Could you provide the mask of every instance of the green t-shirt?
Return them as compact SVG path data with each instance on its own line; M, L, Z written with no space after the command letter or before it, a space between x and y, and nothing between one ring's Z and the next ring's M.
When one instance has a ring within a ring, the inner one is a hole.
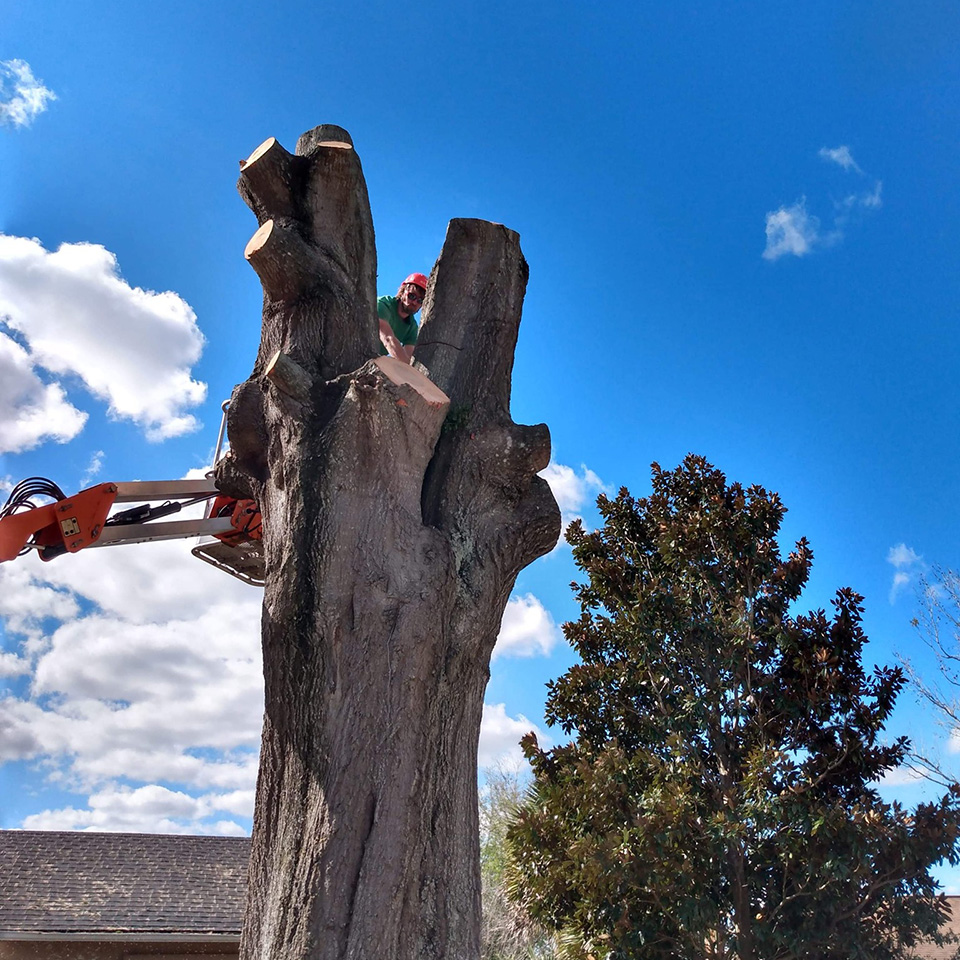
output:
M381 296L377 302L377 314L379 318L388 322L394 334L403 346L412 346L416 344L418 332L418 325L414 314L405 319L400 317L398 310L398 299L394 296ZM381 343L380 355L386 355L387 351Z

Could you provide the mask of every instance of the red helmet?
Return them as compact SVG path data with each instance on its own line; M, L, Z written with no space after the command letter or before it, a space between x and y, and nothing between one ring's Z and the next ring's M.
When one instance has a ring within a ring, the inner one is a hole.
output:
M402 282L405 284L414 284L421 287L426 290L428 282L427 277L421 273L412 273Z

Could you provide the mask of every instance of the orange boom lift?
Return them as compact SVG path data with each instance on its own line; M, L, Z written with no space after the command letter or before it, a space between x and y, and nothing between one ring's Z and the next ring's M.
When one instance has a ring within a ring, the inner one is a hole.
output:
M68 498L54 482L34 476L17 484L0 512L0 562L11 561L35 549L43 562L88 548L199 536L205 538L192 549L193 555L252 585L264 584L261 511L254 501L226 497L217 490L211 473L201 480L173 480L120 483L100 483ZM206 502L208 506L203 517L159 522L187 507ZM146 501L111 513L114 505ZM222 423L215 461L219 456L224 431ZM41 505L37 498L53 501Z

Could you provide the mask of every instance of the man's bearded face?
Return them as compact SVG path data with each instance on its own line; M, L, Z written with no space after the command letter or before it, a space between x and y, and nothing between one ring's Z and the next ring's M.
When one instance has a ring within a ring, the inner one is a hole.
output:
M420 310L425 293L424 289L413 283L402 284L398 293L398 299L408 314L413 314Z

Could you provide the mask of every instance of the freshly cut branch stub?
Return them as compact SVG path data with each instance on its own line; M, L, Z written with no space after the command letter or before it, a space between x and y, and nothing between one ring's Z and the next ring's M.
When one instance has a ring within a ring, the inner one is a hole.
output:
M241 174L238 186L241 196L256 215L260 223L280 217L296 217L297 210L295 182L297 164L302 162L288 151L272 136L260 144L246 160L240 163Z
M257 161L262 156L277 145L279 141L274 137L270 137L261 143L250 155L246 160L241 161L241 165L245 167Z
M252 259L268 241L274 227L274 220L269 220L261 226L260 226L248 242L244 251L244 256L248 261Z
M264 372L266 377L280 390L288 396L302 403L306 403L309 399L310 391L313 381L309 374L293 360L278 350L268 364Z
M448 406L450 401L446 394L441 390L425 375L408 364L391 357L386 356L376 358L375 363L386 377L396 385L405 384L410 386L418 392L428 404L435 407Z
M260 278L265 292L272 300L287 300L294 299L318 283L321 264L317 251L303 240L295 228L273 220L267 220L254 234L246 246L244 255Z

